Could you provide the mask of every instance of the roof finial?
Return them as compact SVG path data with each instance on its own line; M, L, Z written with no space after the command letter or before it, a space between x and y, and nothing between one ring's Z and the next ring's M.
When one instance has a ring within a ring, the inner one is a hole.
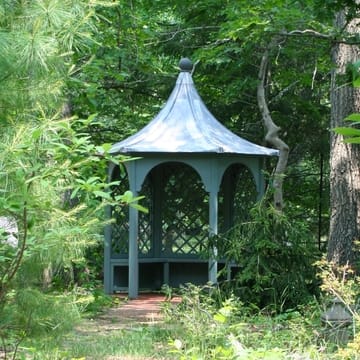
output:
M193 64L190 59L186 58L182 58L179 63L179 67L182 72L189 72L191 73L193 69Z

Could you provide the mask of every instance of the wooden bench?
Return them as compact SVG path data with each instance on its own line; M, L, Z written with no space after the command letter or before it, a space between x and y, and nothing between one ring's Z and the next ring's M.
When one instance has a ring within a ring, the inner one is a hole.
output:
M138 259L139 265L139 290L160 290L163 285L168 285L175 288L183 284L190 283L197 285L202 285L208 283L208 267L209 261L205 259L193 258L188 257L180 258L147 258L143 257ZM115 259L111 259L111 283L113 292L122 292L128 290L128 259L120 258ZM232 264L227 270L226 278L229 280L231 277L231 268L236 266ZM225 261L218 261L218 266L219 270L224 269L225 265Z

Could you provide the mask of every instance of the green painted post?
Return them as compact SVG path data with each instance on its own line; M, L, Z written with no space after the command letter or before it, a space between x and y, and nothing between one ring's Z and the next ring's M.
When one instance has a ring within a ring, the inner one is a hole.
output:
M153 187L153 207L152 230L152 235L153 247L154 253L153 251L154 257L158 258L162 256L161 249L162 251L162 200L163 186L162 182L161 169L157 168L154 174L154 180L152 185Z
M128 291L128 295L130 299L134 299L138 297L139 283L139 275L138 252L138 210L130 206L129 217L129 279L128 283L129 288ZM134 193L134 197L138 195Z
M210 192L209 201L209 235L210 237L218 234L218 193L213 188ZM217 254L217 248L213 246L212 252L213 250L213 256L209 260L208 279L211 284L216 284L217 282L218 265L216 260Z
M138 211L136 208L129 206L129 243L128 264L128 268L129 272L128 277L128 295L130 299L134 299L138 297L139 285L139 273L138 250ZM138 196L137 186L138 182L137 175L137 170L139 165L137 161L129 161L128 172L130 189L132 192L134 197Z

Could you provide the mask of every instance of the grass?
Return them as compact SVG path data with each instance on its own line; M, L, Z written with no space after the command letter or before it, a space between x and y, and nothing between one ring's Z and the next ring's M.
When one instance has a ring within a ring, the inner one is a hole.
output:
M28 341L21 346L20 351L23 359L44 360L73 360L78 359L85 360L95 360L132 358L171 359L167 354L166 347L170 337L169 331L159 326L148 325L150 326L136 327L136 326L126 329L98 333L94 332L90 334L83 334L73 331L60 339L45 338Z
M202 359L211 360L261 360L272 359L276 360L287 359L301 360L360 359L356 357L341 358L336 355L336 345L327 343L321 328L315 323L296 312L285 319L262 314L252 317L238 319L236 323L230 324L226 321L217 323L211 319L207 325L201 322L186 325L180 321L171 325L167 324L158 324L142 326L133 326L126 329L84 335L77 332L71 332L61 339L38 339L25 350L29 358L36 360L58 360L139 359L185 359L198 360ZM191 321L191 317L185 316L184 321Z
M21 344L19 359L48 360L92 360L139 359L218 360L336 360L344 359L353 360L360 360L360 339L355 339L354 343L343 349L337 344L328 340L327 330L320 320L321 309L315 301L311 304L278 314L246 308L236 298L216 299L194 287L182 295L183 301L178 307L164 306L165 322L142 325L130 323L120 329L112 328L98 330L95 316L92 329L89 321L84 319L82 327L57 337L52 336L36 338L34 337Z
M143 327L134 327L109 333L96 334L86 337L73 337L66 345L69 349L68 353L73 358L85 358L90 360L104 359L110 356L125 356L160 358L166 357L166 351L164 346L167 342L169 338L169 332L157 326L145 326Z

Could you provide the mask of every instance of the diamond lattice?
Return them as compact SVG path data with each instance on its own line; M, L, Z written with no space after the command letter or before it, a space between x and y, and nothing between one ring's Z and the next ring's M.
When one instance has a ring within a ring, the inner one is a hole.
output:
M128 211L128 206L123 206L120 204L112 208L112 216L115 221L112 225L111 229L112 233L111 238L111 248L112 256L117 257L126 257L128 253L128 238L129 234ZM112 181L119 181L119 184L112 188L114 196L122 194L129 188L129 186L125 169L120 169L118 166L114 169Z
M139 212L139 233L138 238L139 256L151 256L153 247L152 235L152 231L153 201L153 188L151 178L148 176L144 182L140 195L144 195L144 199L142 199L142 205L148 209L148 213Z
M194 170L188 166L181 164L172 163L167 165L164 171L164 192L162 208L162 247L161 251L163 256L189 256L198 255L205 250L205 246L208 235L208 196L204 189L203 185L200 178Z

